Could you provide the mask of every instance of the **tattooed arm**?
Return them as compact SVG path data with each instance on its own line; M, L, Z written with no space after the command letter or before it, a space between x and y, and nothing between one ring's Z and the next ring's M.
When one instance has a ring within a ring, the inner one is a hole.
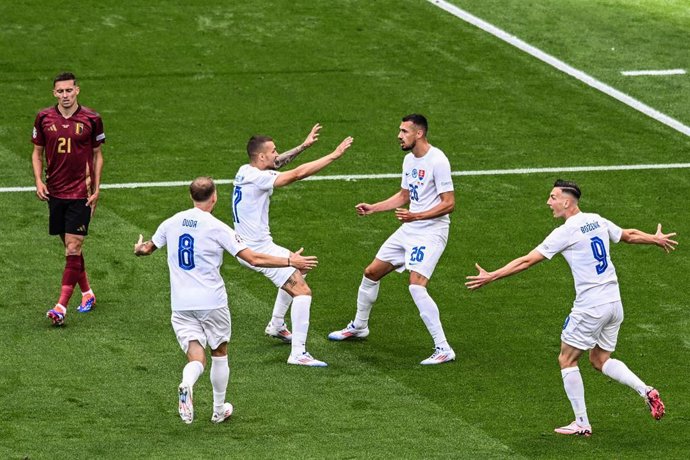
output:
M311 146L318 140L319 132L321 128L321 125L317 123L312 129L302 144L279 155L275 161L275 168L279 169L294 160L298 155Z

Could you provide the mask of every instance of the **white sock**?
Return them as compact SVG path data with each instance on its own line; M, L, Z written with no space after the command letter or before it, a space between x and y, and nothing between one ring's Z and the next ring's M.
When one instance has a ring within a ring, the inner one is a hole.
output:
M199 361L189 361L183 369L182 380L182 384L187 384L192 388L204 370L203 364Z
M356 329L367 329L369 317L372 307L378 296L380 281L373 281L364 276L363 277L358 290L357 305L357 312L353 324Z
M291 295L281 288L282 289L278 289L278 293L275 300L272 316L271 322L274 327L281 327L285 322L285 316L290 305L293 299Z
M607 376L619 382L632 388L642 397L646 397L647 387L644 382L629 369L626 364L619 360L610 358L602 365L602 373Z
M590 425L587 414L585 400L584 384L578 366L561 369L562 378L566 394L571 403L572 408L575 414L576 422L579 426L588 426Z
M437 305L428 293L426 288L422 286L411 284L409 288L410 293L420 313L422 319L433 339L436 347L445 349L449 349L450 347L446 339L440 319L440 314Z
M89 291L83 292L82 291L82 296L89 294L93 295L93 293L92 289L87 290Z
M309 326L310 308L312 296L308 295L300 295L293 298L291 313L292 331L292 355L298 355L304 353L306 350L306 343L308 330Z
M213 395L214 411L218 413L222 411L224 406L230 371L227 356L211 356L212 362L210 373L210 379L213 390Z

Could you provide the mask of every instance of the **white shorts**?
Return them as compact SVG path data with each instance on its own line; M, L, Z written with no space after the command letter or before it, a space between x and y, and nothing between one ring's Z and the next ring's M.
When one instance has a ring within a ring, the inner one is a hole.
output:
M618 333L624 318L622 302L617 301L582 310L572 311L566 319L561 336L561 341L580 350L589 350L597 346L606 351L613 352L616 346Z
M171 323L179 344L183 351L187 353L190 341L197 340L204 348L208 345L213 350L217 349L221 344L230 340L231 332L231 324L230 315L228 307L209 310L195 310L173 311L171 317Z
M252 266L238 257L238 261L244 266L263 274L273 282L276 287L281 288L293 274L296 269L292 267L268 268ZM250 242L246 242L249 247L253 251L287 259L290 255L291 251L283 247L279 246L269 239L268 241L256 244Z
M396 271L402 272L406 269L420 274L429 280L446 246L448 235L448 229L427 233L423 233L406 230L405 226L401 226L383 243L376 255L377 259L391 264L396 267Z

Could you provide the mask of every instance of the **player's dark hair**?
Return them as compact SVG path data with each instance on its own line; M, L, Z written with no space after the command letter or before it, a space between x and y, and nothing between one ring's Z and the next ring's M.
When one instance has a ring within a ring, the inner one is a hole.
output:
M253 135L249 140L247 144L247 153L252 160L258 153L261 149L264 143L269 142L274 140L271 137L262 135Z
M212 178L204 176L196 178L190 185L190 194L194 202L204 202L210 199L216 189L215 184Z
M75 75L73 73L69 72L62 72L55 77L53 81L53 83L54 87L56 83L60 81L68 81L73 80L77 85L77 79Z
M567 181L559 179L554 183L554 187L559 188L565 193L573 196L579 200L581 195L581 191L579 187L575 182L571 181Z
M428 131L428 123L426 117L420 114L411 114L404 117L402 119L403 122L411 122L420 129L424 131L424 135L426 136Z

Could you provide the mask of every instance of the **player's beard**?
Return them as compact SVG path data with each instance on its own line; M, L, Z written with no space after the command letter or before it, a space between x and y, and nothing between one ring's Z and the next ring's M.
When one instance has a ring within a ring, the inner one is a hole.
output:
M401 144L401 150L407 152L413 150L416 145L416 141L413 141L411 144L407 145Z

